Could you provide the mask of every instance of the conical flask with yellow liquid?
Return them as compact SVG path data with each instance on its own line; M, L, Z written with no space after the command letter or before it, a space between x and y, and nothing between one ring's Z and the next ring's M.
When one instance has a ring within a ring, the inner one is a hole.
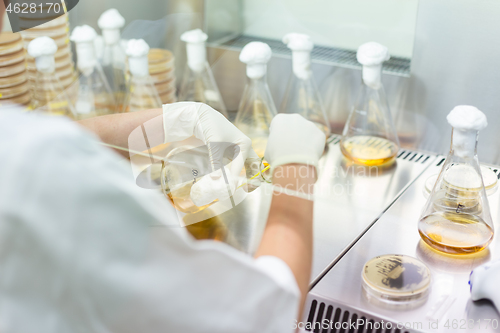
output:
M478 132L487 126L486 116L476 108L471 106L456 106L447 117L448 122L453 128L452 135L451 148L418 223L418 230L423 241L436 250L451 254L468 254L478 252L486 248L493 239L494 230L489 206L477 153Z
M248 82L245 88L234 124L245 134L252 140L252 146L259 157L263 158L269 135L269 129L272 119L277 113L275 105L269 89L266 77L267 68L267 64L271 57L272 53L270 48L267 44L260 42L251 42L244 47L240 54L240 60L247 65L246 74L247 72Z
M388 49L383 45L373 42L369 42L360 46L357 52L357 60L363 66L362 73L362 85L354 106L345 125L340 145L343 155L350 160L357 164L369 166L388 164L394 162L399 149L399 143L387 100L381 80L382 66L383 62L389 59Z

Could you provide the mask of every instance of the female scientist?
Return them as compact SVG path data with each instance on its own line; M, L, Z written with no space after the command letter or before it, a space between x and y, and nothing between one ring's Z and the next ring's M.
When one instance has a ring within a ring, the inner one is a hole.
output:
M68 120L4 111L0 115L0 245L0 330L4 332L180 332L212 332L217 333L254 332L289 332L306 295L310 276L312 251L312 202L283 194L274 194L262 240L254 259L220 242L194 240L184 228L173 228L177 217L173 207L160 197L139 188L118 155L97 143L93 135ZM163 113L158 129L167 138L173 114L177 120L177 127L196 135L206 143L225 141L240 144L242 154L251 155L250 141L218 112L201 103L178 103L164 106L163 110L153 110L94 118L81 123L100 135L101 139L115 144L126 140L131 130ZM275 184L292 189L315 183L315 167L324 147L325 135L312 123L297 115L278 115L273 120L265 158L273 165ZM310 172L297 172L301 166Z
M291 332L293 321L299 317L308 288L312 256L312 202L283 194L274 194L266 227L260 244L253 258L219 242L194 240L184 228L175 228L177 216L175 210L165 199L139 188L119 155L96 142L95 133L104 142L126 147L132 131L147 122L152 137L165 142L193 135L207 144L224 141L239 145L242 160L254 155L250 140L221 115L206 105L197 103L178 103L164 106L163 110L152 110L94 118L77 124L68 120L22 113L15 110L0 110L0 331L29 333L106 332L188 333ZM310 122L297 115L277 115L272 123L265 157L273 167L274 183L289 189L308 188L316 181L316 166L325 142L324 134ZM219 198L221 192L210 188L201 197L212 199ZM297 172L298 168L307 168L308 172Z

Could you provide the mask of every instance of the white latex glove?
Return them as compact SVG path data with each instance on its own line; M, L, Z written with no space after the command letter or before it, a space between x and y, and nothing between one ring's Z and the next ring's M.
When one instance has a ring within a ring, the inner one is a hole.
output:
M192 102L181 102L172 104L163 105L163 118L165 134L165 143L183 140L193 136L204 142L208 147L213 172L200 180L191 187L191 198L197 206L202 206L210 203L217 199L224 200L228 198L234 193L239 175L247 158L258 158L251 145L251 140L225 118L222 114L205 104ZM231 143L239 146L240 152L232 162L224 168L224 175L220 161L225 149L224 145L216 144L220 142Z
M324 150L326 139L325 134L310 121L297 114L279 114L273 118L270 128L270 134L266 148L265 157L273 169L281 165L294 163L311 165L317 168L318 161Z
M495 262L485 264L474 269L470 276L470 281L469 281L471 292L471 297L474 302L481 299L488 299L492 301L499 312L500 312L500 290L498 286L500 279L500 260Z

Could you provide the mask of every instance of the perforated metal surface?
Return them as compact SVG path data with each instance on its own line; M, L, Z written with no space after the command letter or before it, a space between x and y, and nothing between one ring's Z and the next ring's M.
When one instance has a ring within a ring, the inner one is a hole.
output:
M356 59L356 51L330 47L319 46L315 46L311 54L311 58L314 62L350 68L361 68L361 66ZM211 46L225 47L233 49L240 49L250 42L255 41L265 42L270 46L274 55L291 56L291 51L287 48L285 44L278 40L269 39L258 37L241 35L235 38L218 45L215 43ZM399 57L391 57L391 59L385 62L383 66L383 72L401 76L410 76L410 59Z
M313 295L309 295L308 300L308 304L307 317L306 321L301 323L300 332L329 333L343 332L344 333L376 333L380 332L387 333L412 333L417 331L407 327L411 326L404 323L396 323L363 311L358 310L337 302Z

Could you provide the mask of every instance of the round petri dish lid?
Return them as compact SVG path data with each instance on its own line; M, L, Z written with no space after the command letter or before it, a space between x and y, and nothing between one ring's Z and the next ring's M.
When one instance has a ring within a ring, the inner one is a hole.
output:
M175 79L170 80L165 82L155 83L155 86L159 94L162 94L167 93L174 89L175 89Z
M18 52L23 49L23 45L21 37L21 35L16 33L5 32L0 34L0 55L5 55L14 53Z
M1 78L0 79L0 88L3 88L15 86L25 82L27 82L28 78L26 71L24 71L20 73L12 76Z
M32 17L19 17L19 25L21 29L47 29L59 26L63 24L68 23L68 18L67 14L61 16L51 19L53 20L47 21L44 19L35 19Z
M21 62L19 63L3 67L0 70L0 77L3 77L1 78L12 76L20 73L25 71L26 70L26 66L25 62Z
M151 74L151 76L153 83L157 84L158 83L169 81L175 78L175 74L173 70L169 70L163 72Z
M498 181L498 177L488 166L481 165L480 167L485 188L487 195L491 195L495 193L497 189ZM438 178L439 174L434 174L427 179L425 184L424 193L426 197L431 193Z
M149 70L150 74L154 74L172 70L174 66L174 57L171 51L161 49L151 49L148 55L149 66Z
M481 188L481 180L480 176L476 170L470 165L466 164L452 164L449 168L445 173L443 179L444 182L447 187L459 191L473 191L478 192Z
M362 286L366 296L370 299L376 300L380 302L395 305L403 305L420 304L425 301L429 293L431 282L431 273L427 266L419 260L410 256L394 254L389 254L376 257L368 261L363 268L362 277Z
M26 58L26 53L23 48L19 51L11 54L8 54L0 56L0 67L8 66L11 65L16 64L25 60Z
M11 98L7 99L1 99L0 102L0 107L16 104L25 105L31 101L31 96L30 92L26 92L25 94Z
M29 91L29 83L25 82L15 86L4 88L0 88L0 99L6 99L21 95Z
M12 44L21 40L21 35L18 33L6 32L2 32L0 35L0 45L7 45Z
M59 26L52 27L48 29L29 29L25 30L21 33L24 39L33 39L44 36L52 38L56 38L60 36L68 33L69 29L69 27L67 23L64 24Z

